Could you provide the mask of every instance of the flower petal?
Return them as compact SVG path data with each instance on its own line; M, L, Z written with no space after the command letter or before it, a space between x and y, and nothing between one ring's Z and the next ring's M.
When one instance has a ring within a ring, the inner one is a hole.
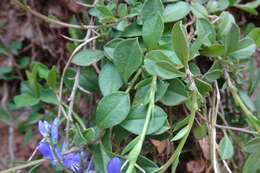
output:
M81 167L81 163L80 154L70 153L65 155L64 154L63 161L64 165L68 168L72 170L74 172L79 172L79 171Z
M38 126L39 131L42 135L44 137L48 137L49 135L51 125L46 121L39 121Z
M56 117L52 124L51 130L51 134L52 142L53 144L57 144L58 138L58 133L59 119L57 118Z
M39 144L38 142L37 149L45 158L49 159L53 159L53 157L50 145L48 143L44 142L40 142Z
M122 162L121 161L118 157L115 157L111 159L107 165L107 172L110 173L121 173Z

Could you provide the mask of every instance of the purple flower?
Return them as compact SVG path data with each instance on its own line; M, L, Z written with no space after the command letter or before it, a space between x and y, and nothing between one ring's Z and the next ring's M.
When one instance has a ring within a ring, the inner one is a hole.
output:
M63 161L63 162L66 168L67 167L69 169L70 169L74 172L79 172L81 165L81 163L80 154L70 153L65 155L64 154Z
M111 159L107 165L107 172L110 173L121 173L122 162L121 161L118 157L115 157Z
M56 117L52 124L51 129L51 136L52 142L53 144L57 144L58 140L58 131L59 119L57 118Z
M49 137L51 129L51 125L46 121L39 121L38 126L39 131L43 137L47 138L48 137Z
M57 164L57 160L50 145L46 142L40 142L37 147L38 151L44 156L44 158L51 160L52 165L56 165ZM56 148L55 150L56 154L61 161L62 157L60 151L59 152Z

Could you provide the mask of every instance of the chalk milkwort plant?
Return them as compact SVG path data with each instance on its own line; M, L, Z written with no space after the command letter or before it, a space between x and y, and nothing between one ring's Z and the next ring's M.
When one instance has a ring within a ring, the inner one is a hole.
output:
M49 160L54 169L58 172L63 171L67 172L130 173L158 173L178 171L178 165L182 163L182 152L184 148L194 144L188 138L207 139L209 144L209 150L208 167L218 173L227 171L232 172L254 173L260 170L260 165L255 163L260 156L260 142L259 138L260 128L259 107L260 95L255 104L249 99L258 86L259 76L252 64L251 56L259 45L259 28L254 28L244 37L240 38L240 29L236 23L234 17L227 10L230 6L257 15L256 8L260 5L259 0L254 1L247 4L240 4L240 0L194 0L190 1L168 0L147 0L143 1L131 0L120 1L116 0L106 1L102 0L96 1L92 4L80 3L88 9L83 16L84 23L79 23L74 15L69 24L43 15L32 9L25 2L17 0L10 0L15 4L47 22L67 27L70 37L65 37L73 42L66 45L71 54L69 59L59 75L58 70L54 65L51 69L38 62L32 63L26 74L29 81L21 82L21 94L14 97L15 108L30 106L37 109L37 105L52 104L53 108L46 112L55 116L49 116L48 120L41 120L38 116L38 130L42 137L35 150L44 158L39 160L31 160L36 157L35 152L28 162L1 172L12 172L31 167L30 172L36 171L40 164ZM166 139L171 147L171 153L164 162L148 157L156 151L147 147L152 147L148 142L155 139L161 141ZM83 116L77 111L80 98L85 97L86 99L95 94L99 99L90 117ZM241 153L246 160L242 165L234 156L235 151ZM250 70L250 82L245 86L244 70ZM249 129L230 127L231 125L238 125ZM221 141L216 133L219 129ZM243 149L235 150L233 145ZM8 51L0 50L8 56ZM235 109L236 115L232 113Z

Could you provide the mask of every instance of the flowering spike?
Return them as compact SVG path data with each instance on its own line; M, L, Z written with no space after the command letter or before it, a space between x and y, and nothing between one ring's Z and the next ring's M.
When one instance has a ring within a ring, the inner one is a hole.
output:
M111 159L107 165L107 173L121 173L122 162L121 161L118 157L115 157Z
M58 131L59 119L57 118L56 117L52 124L51 131L51 139L53 144L57 144L58 140Z

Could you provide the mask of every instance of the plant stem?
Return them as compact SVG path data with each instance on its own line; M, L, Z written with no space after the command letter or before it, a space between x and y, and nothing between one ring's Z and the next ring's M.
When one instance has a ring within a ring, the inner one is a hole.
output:
M129 154L128 158L129 162L129 166L126 172L127 173L132 173L136 163L138 157L141 151L144 140L149 126L149 123L154 111L155 98L156 86L156 80L157 80L156 76L153 76L152 82L151 89L149 97L149 104L144 125L144 127L141 134L140 135L139 141L137 143L134 147Z
M66 23L62 21L48 17L32 9L28 6L24 4L18 0L11 0L13 3L24 9L35 16L48 22L51 23L64 27L68 28L85 29L91 29L106 28L111 27L117 24L117 23L110 24L104 25L78 25L74 24Z
M136 81L140 75L142 71L141 67L137 72L133 78L130 82L129 85L126 90L127 93L132 89Z
M197 96L198 92L196 88L195 90L192 91L192 106L191 110L190 117L188 124L189 129L185 136L183 137L175 151L171 157L158 171L160 171L157 173L162 173L166 172L166 171L171 165L172 164L178 159L181 152L184 146L189 135L194 122L195 117L197 109L198 109L197 100Z
M39 159L41 160L36 160L31 162L27 164L22 165L11 168L0 172L1 173L9 173L14 172L18 170L33 166L39 164L43 163L44 162L48 160L44 159Z
M232 84L230 77L227 71L225 71L225 77L227 81L228 87L232 95L235 102L243 111L247 117L251 125L256 129L259 134L260 134L260 127L257 122L258 121L256 117L253 114L246 106L241 99L237 92L237 88Z

